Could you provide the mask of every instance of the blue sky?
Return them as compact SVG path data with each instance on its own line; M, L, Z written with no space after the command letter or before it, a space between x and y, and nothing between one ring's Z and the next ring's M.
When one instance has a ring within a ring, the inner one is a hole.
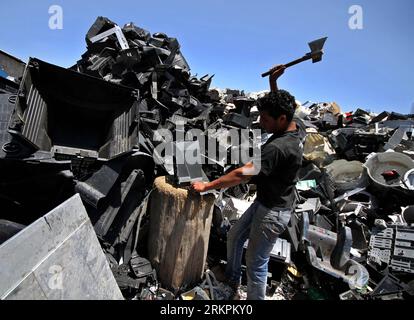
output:
M300 57L309 51L307 42L328 35L323 62L315 64L306 62L287 70L279 82L279 86L290 91L301 101L336 101L345 112L359 107L377 112L385 110L409 113L414 102L414 0L323 0L255 1L211 0L207 1L185 0L118 1L40 0L34 1L12 0L2 0L0 4L0 48L26 61L30 55L65 67L72 66L86 49L84 36L98 15L106 16L121 26L131 21L153 33L162 32L179 39L184 54L194 75L215 74L212 86L250 91L268 89L268 82L259 75L273 65L285 63ZM51 5L60 5L63 10L63 30L50 30L48 26L50 15L47 11ZM360 5L363 10L363 30L351 30L347 24L352 15L348 13L350 5Z

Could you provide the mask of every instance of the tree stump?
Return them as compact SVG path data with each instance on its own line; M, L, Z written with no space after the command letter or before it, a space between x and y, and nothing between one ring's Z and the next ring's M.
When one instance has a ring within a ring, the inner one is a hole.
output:
M157 276L164 288L171 290L176 290L186 285L193 285L200 281L203 274L207 253L215 197L211 195L202 196L181 188L177 188L168 182L165 177L158 177L154 183L155 189L151 195L150 204L150 226L148 242L149 258L157 272Z

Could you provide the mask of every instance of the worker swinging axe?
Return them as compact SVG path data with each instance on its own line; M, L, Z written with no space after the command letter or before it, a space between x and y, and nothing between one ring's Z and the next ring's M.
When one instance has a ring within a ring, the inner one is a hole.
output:
M320 39L313 41L309 43L308 44L311 50L312 51L308 53L304 56L303 57L283 65L284 68L287 68L305 61L312 59L313 64L322 60L323 52L323 47L327 39L327 37L325 37ZM267 72L262 74L262 77L266 77L272 74L275 70L275 68L273 68L268 71Z

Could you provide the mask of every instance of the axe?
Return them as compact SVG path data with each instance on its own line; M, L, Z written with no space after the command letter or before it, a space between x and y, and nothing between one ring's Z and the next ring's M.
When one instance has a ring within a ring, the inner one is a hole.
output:
M308 44L311 50L312 51L308 53L304 56L303 57L283 65L287 68L305 61L312 59L313 64L322 60L323 50L322 50L325 43L327 39L327 37L325 37L320 39L313 41L309 43ZM262 74L262 78L270 75L274 70L273 68L268 71L267 72Z

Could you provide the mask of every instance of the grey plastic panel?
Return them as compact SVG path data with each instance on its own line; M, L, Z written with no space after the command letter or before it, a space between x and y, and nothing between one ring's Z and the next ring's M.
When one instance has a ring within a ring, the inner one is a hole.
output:
M109 266L79 195L77 194L20 232L0 246L0 299L30 299L67 300L78 299L82 300L91 299L123 299L122 295Z

